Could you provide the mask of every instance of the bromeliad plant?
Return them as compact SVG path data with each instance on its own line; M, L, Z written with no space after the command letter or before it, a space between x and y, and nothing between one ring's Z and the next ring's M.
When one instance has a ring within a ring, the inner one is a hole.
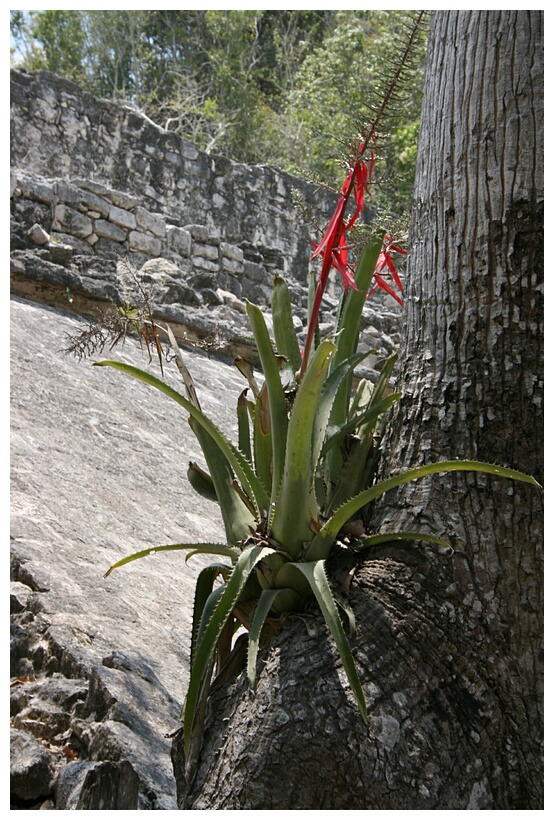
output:
M326 569L330 555L347 544L344 533L356 533L358 550L386 540L427 541L448 547L440 538L422 532L363 534L368 509L383 493L424 476L452 471L476 470L537 485L533 478L507 468L471 461L444 461L414 468L382 480L377 480L379 446L387 414L401 394L388 391L396 356L389 358L374 385L363 379L355 386L354 371L367 354L357 352L360 320L366 297L379 287L401 302L401 285L392 254L403 251L377 229L363 248L355 267L350 264L351 236L368 194L376 156L375 139L379 113L364 137L357 141L335 212L313 251L313 260L321 258L321 268L312 296L305 344L302 352L295 332L289 291L283 277L274 279L272 302L274 341L259 308L247 302L247 311L265 380L259 388L252 367L245 361L236 362L250 384L237 400L238 441L235 445L202 411L183 357L169 329L168 333L185 386L185 396L146 371L115 361L100 361L97 365L114 367L161 391L183 407L204 454L207 470L191 463L188 476L195 490L219 503L226 535L226 544L176 544L154 547L119 560L109 571L154 552L185 550L187 560L200 553L218 557L199 572L193 612L190 679L183 715L185 755L193 765L200 743L204 711L212 682L231 673L244 646L248 679L255 686L258 648L277 627L282 614L301 610L315 600L334 639L363 720L368 719L364 694ZM317 323L323 295L332 267L340 272L345 287L332 336L318 341ZM346 606L347 619L352 627L354 618ZM247 637L235 635L241 626Z
M247 310L265 379L261 390L256 384L252 368L244 360L236 363L251 383L252 399L247 399L248 387L238 399L238 444L232 443L202 411L191 379L173 335L168 330L186 388L185 396L148 372L117 361L98 361L97 366L112 366L164 392L184 409L203 451L208 470L191 463L188 476L195 490L219 503L226 534L226 544L177 544L158 546L129 556L115 563L108 571L155 552L185 550L187 560L197 554L215 555L219 560L202 569L198 576L193 614L190 680L183 715L186 759L193 758L199 743L206 701L214 676L222 676L239 654L232 641L239 627L247 628L247 673L251 686L255 686L258 649L283 613L302 610L315 598L335 641L362 718L366 719L366 701L326 570L327 561L335 549L345 547L343 532L360 532L361 511L386 492L405 483L437 473L474 470L536 484L533 478L500 466L471 461L444 461L415 468L376 482L379 446L387 413L401 395L388 389L396 356L389 357L375 385L363 379L352 389L354 371L367 354L357 352L359 324L364 301L386 267L399 287L400 283L391 255L394 246L379 232L365 245L354 273L346 267L343 238L352 221L341 216L314 251L314 256L322 253L342 271L348 286L343 295L334 335L316 344L314 314L319 304L314 298L307 341L302 354L295 334L289 290L281 277L274 280L272 310L276 339L272 342L261 309L247 302ZM419 531L359 536L357 549L392 540L427 541L449 547L442 539ZM325 261L317 284L320 288L325 269Z

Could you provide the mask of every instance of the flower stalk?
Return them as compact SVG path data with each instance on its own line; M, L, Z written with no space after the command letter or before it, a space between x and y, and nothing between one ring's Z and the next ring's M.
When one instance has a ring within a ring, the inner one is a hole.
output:
M321 240L313 252L312 261L322 255L322 266L317 282L308 327L302 362L298 377L299 382L306 371L312 347L323 296L332 266L340 272L345 289L350 288L356 289L354 277L348 263L348 255L347 232L353 228L363 210L365 193L369 194L376 157L376 138L384 116L394 96L413 48L414 43L425 16L425 11L419 11L395 70L375 115L366 131L365 136L358 138L354 161L350 164L350 169L339 195L339 199L335 210ZM369 292L368 297L378 287L386 291L402 304L401 300L381 274L382 267L375 272L375 287ZM400 250L391 243L383 249L383 262L394 275L396 271L390 255L390 250ZM356 208L350 219L346 220L347 207L353 194ZM369 162L363 159L372 145ZM398 288L402 288L399 278L394 278Z

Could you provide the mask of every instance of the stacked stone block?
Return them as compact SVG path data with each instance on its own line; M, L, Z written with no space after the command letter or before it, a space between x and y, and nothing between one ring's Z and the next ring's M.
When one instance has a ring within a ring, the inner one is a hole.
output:
M283 272L285 264L282 254L274 249L257 248L246 242L236 245L223 240L217 231L207 226L194 224L182 226L173 224L164 214L150 211L133 196L86 179L50 180L20 171L12 171L12 215L15 221L24 223L30 241L57 252L59 258L65 247L64 262L72 256L92 256L125 258L137 270L149 260L162 258L174 262L174 278L185 280L190 287L201 292L204 303L215 305L223 303L218 291L226 292L240 299L245 297L269 307L273 276Z

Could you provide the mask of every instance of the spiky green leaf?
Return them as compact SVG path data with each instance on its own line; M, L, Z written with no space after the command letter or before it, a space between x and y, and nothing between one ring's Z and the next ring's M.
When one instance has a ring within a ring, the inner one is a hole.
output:
M197 543L199 544L175 544L153 547L131 554L116 562L109 568L104 577L108 577L114 570L134 561L159 552L182 551L189 551L193 554L200 553L225 554L220 551L229 549L225 545Z
M237 544L246 539L257 525L257 521L252 512L236 490L234 483L235 477L227 456L213 437L196 419L190 418L190 425L202 449L216 493L225 530L227 543L232 545Z
M390 394L385 398L373 405L369 405L352 418L340 428L334 428L331 434L326 439L322 448L321 455L326 454L328 450L340 443L348 435L367 423L373 423L381 415L392 407L401 398L402 394L398 392Z
M261 518L269 507L269 496L246 458L203 412L198 409L194 404L164 382L145 371L122 362L110 360L99 361L94 366L109 366L121 371L157 389L174 400L188 412L212 437L224 453L242 485L255 505Z
M250 414L248 408L248 402L246 398L248 388L241 393L237 402L238 448L251 463L252 460L250 430Z
M258 476L269 494L271 493L273 479L272 470L272 456L271 425L267 389L265 382L255 402L253 424L253 449L255 469Z
M218 499L213 480L210 475L197 464L193 462L189 462L189 466L187 472L187 476L192 487L198 494L207 499L217 503Z
M275 599L281 591L276 589L264 589L261 594L250 626L248 638L247 673L249 682L251 687L255 689L256 677L256 662L259 648L261 633L267 618Z
M286 357L293 374L299 370L301 365L301 358L296 331L294 326L289 288L282 277L278 276L273 280L272 303L272 315L276 346L279 353Z
M427 533L416 531L400 531L402 532L382 533L374 534L365 536L359 539L359 546L353 547L357 551L365 551L380 545L398 542L424 542L438 545L442 547L445 553L451 554L453 550L450 544L440 537Z
M363 720L367 723L367 710L366 701L352 654L326 574L324 559L315 562L297 563L293 564L308 580L315 597L319 605L327 625L335 642L351 687L356 700Z
M341 529L351 516L358 512L361 508L390 490L399 486L424 477L445 472L462 471L480 472L523 482L541 488L533 477L518 471L496 465L483 462L466 460L438 462L412 469L391 477L378 483L354 497L337 509L333 516L329 519L313 539L306 556L309 561L327 557Z
M288 416L286 400L276 357L262 312L259 308L247 301L246 306L261 362L266 382L271 422L272 464L273 481L271 497L272 504L274 503L279 484L279 480L283 473L287 438Z
M313 430L322 388L326 378L329 365L336 351L336 347L330 340L324 340L313 354L310 363L297 392L290 419L289 425L284 473L272 522L273 536L293 558L297 557L305 540L312 540L311 522L318 519L318 510L313 475Z
M210 674L213 666L213 658L219 637L253 570L259 561L275 552L272 548L254 545L245 549L240 555L226 583L225 588L197 645L193 662L191 668L189 685L185 705L183 718L185 754L188 755L191 738L200 696L206 684L206 676Z

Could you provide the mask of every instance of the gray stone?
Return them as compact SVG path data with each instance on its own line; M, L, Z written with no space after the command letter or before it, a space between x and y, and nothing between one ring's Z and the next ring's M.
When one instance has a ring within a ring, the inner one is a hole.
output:
M211 306L223 305L223 300L218 290L209 289L205 289L201 291L204 304Z
M178 276L179 272L179 268L175 263L163 258L157 258L146 261L140 270L140 274L161 281L168 278L172 278Z
M120 241L98 235L98 240L95 244L94 250L98 255L107 257L120 256L125 252Z
M69 180L70 184L77 188L79 188L90 191L100 197L105 197L108 192L106 186L92 180L77 178L73 178Z
M11 581L10 584L10 612L15 613L23 611L26 607L30 595L32 594L33 590L24 583Z
M174 304L186 306L189 305L195 307L199 307L203 305L202 295L197 291L185 284L173 282L167 285L164 301L167 304Z
M190 234L195 242L206 245L210 244L219 245L220 239L218 235L210 231L210 228L204 225L192 224L183 226Z
M88 126L87 120L76 110L71 107L65 106L62 103L59 122L60 130L62 130L66 139L70 140L74 144L81 140L86 141Z
M66 264L71 258L73 254L73 248L72 244L67 244L57 239L59 235L53 234L52 241L48 242L46 246L50 256L51 261L57 264ZM72 238L72 242L76 242L75 238Z
M167 231L167 240L168 248L176 252L184 257L190 257L192 246L192 238L189 231L175 226L168 226Z
M23 259L11 256L10 261L10 270L12 273L25 274L26 270L25 264Z
M44 180L38 180L31 176L17 174L17 186L21 192L22 197L45 203L50 203L54 201L55 193L52 185Z
M202 270L207 271L215 272L219 271L220 267L218 262L214 262L203 257L199 256L192 256L191 260L192 262L193 268Z
M116 763L109 761L101 763L87 771L76 806L76 810L134 810L138 809L139 787L139 778L129 761L124 760Z
M63 245L67 246L74 251L76 251L80 254L91 254L91 250L89 242L90 239L93 235L88 236L83 240L69 234L57 231L53 231L51 235L51 242L48 246L49 250L52 250L52 245ZM53 261L57 261L54 258Z
M49 241L50 237L48 233L39 225L36 222L31 228L28 233L30 238L35 244L39 245L43 245Z
M224 257L221 261L222 270L226 271L232 274L240 274L243 270L243 266L242 262Z
M191 254L193 258L198 257L212 261L219 259L219 249L217 246L208 244L201 244L197 242L193 242Z
M124 760L117 762L102 762L82 761L71 763L62 771L56 784L56 808L60 810L96 810L105 809L136 810L139 806L139 777L129 761Z
M95 233L100 237L104 237L116 242L122 242L126 240L127 236L127 232L117 225L105 220L100 219L95 221L94 228Z
M108 216L110 209L110 203L87 188L78 187L70 184L60 179L55 186L55 190L60 201L77 207L82 210L94 210L98 212L100 216Z
M166 234L166 227L165 220L158 214L151 213L139 205L135 211L137 226L143 230L148 232L159 238L164 238Z
M136 229L137 225L135 214L114 205L110 208L109 217L110 221L124 228L131 230Z
M188 159L193 161L197 159L200 153L197 147L192 143L182 139L180 147L182 156Z
M160 240L142 232L136 231L131 231L129 235L129 249L143 252L151 256L159 256L162 246Z
M235 294L218 288L216 292L223 303L224 303L230 307L234 310L244 314L246 310L245 304L241 300L237 298Z
M166 151L164 154L164 160L175 167L179 167L181 163L181 159L180 155L175 153L171 151Z
M76 809L86 776L90 770L96 768L99 764L96 762L83 760L68 763L61 771L56 781L55 790L56 808L59 810L72 810Z
M28 231L33 224L40 224L48 234L52 229L52 206L32 200L19 198L17 195L11 200L10 207L11 214L10 223L10 243L11 249L33 247L35 244L30 241Z
M111 189L106 189L106 197L117 207L130 211L137 207L140 203L137 199L122 191Z
M91 220L85 215L66 205L60 204L56 206L54 213L53 230L60 231L74 235L80 238L84 238L93 232L93 226Z
M29 704L18 709L18 713L12 718L12 725L17 729L24 730L47 742L51 742L68 730L70 723L70 715L63 709L38 696Z
M52 793L52 780L54 773L53 758L44 745L25 732L14 729L10 731L10 793L23 800L35 800L40 797L45 797Z
M236 262L242 263L244 258L244 254L242 249L237 246L227 243L223 242L220 244L220 248L222 256L228 259L238 261Z

